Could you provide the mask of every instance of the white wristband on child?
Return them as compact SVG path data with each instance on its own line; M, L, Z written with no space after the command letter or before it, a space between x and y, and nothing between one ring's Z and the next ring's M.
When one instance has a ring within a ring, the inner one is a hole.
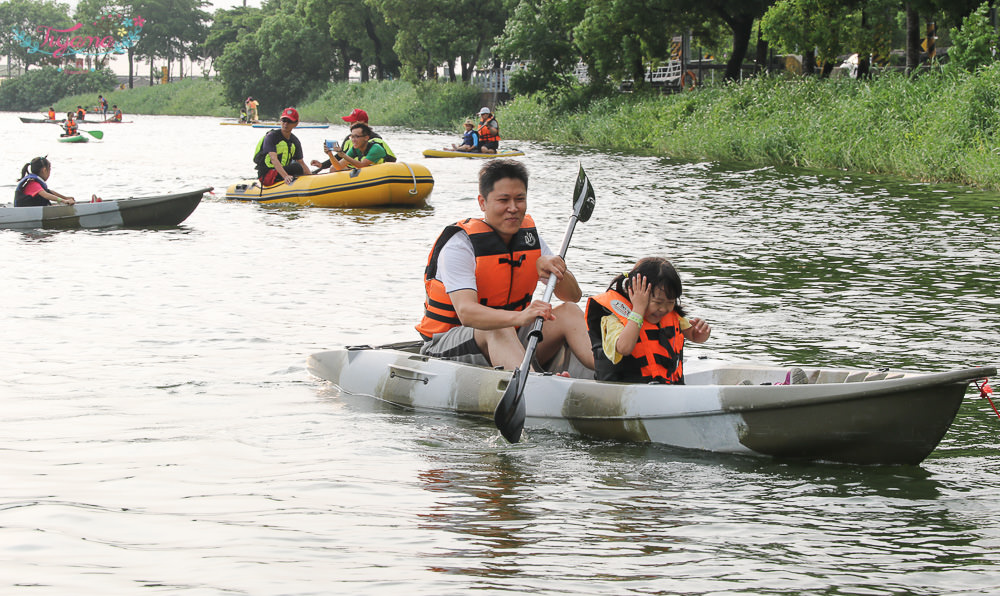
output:
M629 315L627 317L628 320L633 322L640 327L643 325L644 320L642 316L638 313L634 311L630 311Z

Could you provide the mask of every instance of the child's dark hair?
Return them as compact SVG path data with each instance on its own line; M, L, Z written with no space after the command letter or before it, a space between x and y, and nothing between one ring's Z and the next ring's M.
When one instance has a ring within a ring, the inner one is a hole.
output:
M508 159L491 159L480 169L479 176L479 194L485 198L492 192L496 182L504 178L509 178L520 180L524 185L526 190L528 185L528 172L526 167L519 161Z
M36 175L40 174L43 169L52 166L46 156L42 157L38 157L34 158L23 166L21 173L21 179L29 172Z
M679 316L686 316L680 302L680 298L682 294L682 284L679 274L669 261L661 257L646 257L639 260L630 272L616 276L609 286L609 288L628 298L628 286L637 275L642 275L648 282L652 290L662 289L667 299L672 299L676 301L674 309Z

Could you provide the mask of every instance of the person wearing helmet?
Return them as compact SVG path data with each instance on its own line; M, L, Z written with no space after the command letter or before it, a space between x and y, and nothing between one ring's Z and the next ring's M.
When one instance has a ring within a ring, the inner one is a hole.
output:
M259 179L263 186L270 186L282 179L286 184L291 184L296 176L308 175L310 172L304 160L302 145L299 140L292 132L299 122L299 116L296 109L289 107L282 112L280 118L281 128L270 131L258 142L254 157L254 161Z
M500 139L498 122L488 107L484 107L479 111L480 121L477 131L479 138L479 151L483 153L489 153L493 154L497 153L499 143Z

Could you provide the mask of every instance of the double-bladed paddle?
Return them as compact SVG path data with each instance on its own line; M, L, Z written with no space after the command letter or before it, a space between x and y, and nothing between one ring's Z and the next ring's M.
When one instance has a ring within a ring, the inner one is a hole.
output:
M543 317L536 317L530 330L524 358L519 368L515 370L496 408L494 415L495 424L505 438L512 443L519 442L525 419L525 408L523 393L536 347L542 335L541 330L543 323ZM576 223L588 221L592 213L595 203L594 191L581 164L574 192L573 213L570 218L569 225L564 237L559 256L564 260ZM550 275L542 300L549 303L557 281L556 275Z

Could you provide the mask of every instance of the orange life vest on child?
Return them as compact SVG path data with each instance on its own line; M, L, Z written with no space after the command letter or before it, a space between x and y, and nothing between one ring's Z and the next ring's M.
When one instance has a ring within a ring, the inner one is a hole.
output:
M624 325L632 306L629 300L614 290L608 290L602 294L589 298L586 309L586 319L595 359L595 379L600 380L634 383L662 382L668 384L684 384L682 367L684 338L680 325L680 318L676 311L672 311L662 318L658 326L645 321L640 329L638 341L631 354L623 357L617 364L613 364L604 353L600 319L609 314L614 314Z
M426 295L424 316L415 329L426 339L462 324L442 282L434 278L437 272L438 258L443 247L456 233L466 232L472 242L476 263L475 275L479 302L485 306L507 310L523 310L530 302L539 278L535 264L541 255L541 243L532 218L526 214L521 227L507 246L498 233L482 219L466 219L445 228L436 241L429 255L424 277Z

